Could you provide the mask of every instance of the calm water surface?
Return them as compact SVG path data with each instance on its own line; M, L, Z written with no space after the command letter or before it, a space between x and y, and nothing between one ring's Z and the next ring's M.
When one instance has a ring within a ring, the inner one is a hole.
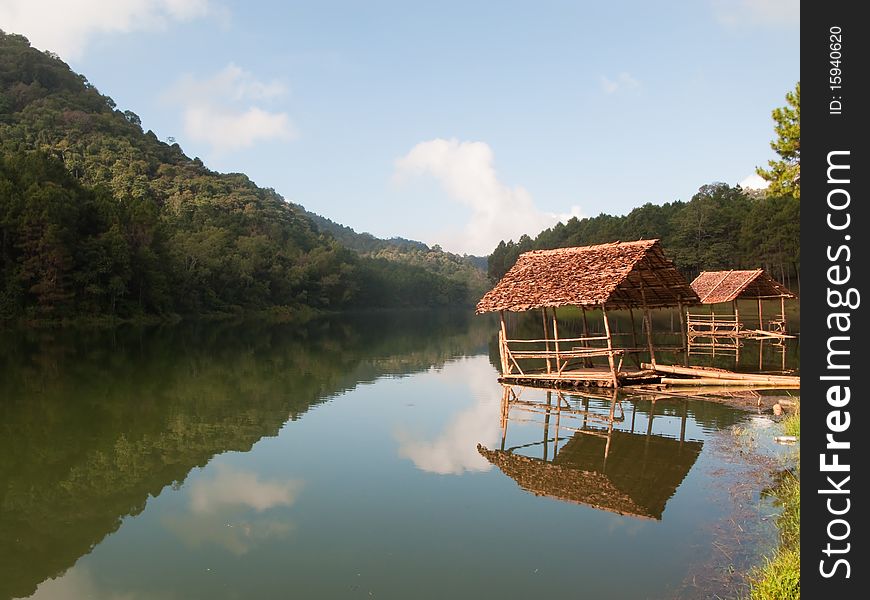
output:
M704 597L687 581L716 561L715 541L734 516L733 487L750 469L722 430L737 424L765 431L771 421L755 412L699 400L549 395L540 390L504 389L497 380L493 323L482 318L418 314L328 320L308 325L208 325L107 333L6 332L0 341L0 598L476 598L529 598L557 594L574 599ZM753 561L775 541L774 532L755 514L761 540L731 557L734 563Z

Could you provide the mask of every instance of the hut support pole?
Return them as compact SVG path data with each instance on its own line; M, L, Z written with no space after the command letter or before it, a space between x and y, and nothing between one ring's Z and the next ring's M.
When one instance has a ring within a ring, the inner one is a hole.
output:
M764 329L763 325L762 310L762 301L759 297L757 301L758 305L758 314L759 324L758 328L762 330Z
M739 364L740 344L740 330L741 330L739 318L739 312L738 303L736 299L732 301L734 312L734 319L735 321L734 328L735 362Z
M631 323L632 332L632 345L635 350L638 348L638 344L636 332L636 325L634 316L633 311L631 307L629 307L629 311ZM631 356L633 361L639 369L640 367L640 362L637 355L633 352Z
M684 353L685 365L688 366L688 346L687 333L684 320L684 309L682 303L678 303L678 307L680 322L680 337L682 346L682 350Z
M783 330L784 334L786 330L786 324L785 303L785 299L786 298L782 297L780 298L781 302L781 318Z
M562 369L563 367L561 363L558 328L556 307L552 307L552 318L554 341L554 346L556 358L556 363L557 373L561 375Z
M613 343L607 314L605 305L603 302L601 305L607 341L608 356L608 360L612 376L612 381L614 389L618 387L617 373L614 359L613 348Z
M640 287L644 317L646 324L647 343L650 355L650 362L655 369L656 363L652 338L652 324L649 310L646 301L643 280L641 280L641 289Z
M588 328L587 317L585 307L581 306L582 317L583 321L583 336L588 338ZM584 366L590 368L593 366L591 358L588 357L584 359ZM588 342L584 340L583 346L588 348Z
M711 325L712 336L711 338L712 352L712 356L715 357L716 347L716 337L715 335L717 327L715 323L714 305L710 303Z
M507 343L507 335L504 311L499 311L500 319L500 344L499 348L502 365L502 372L504 376L510 375L510 365L508 359L508 355L509 351Z
M546 365L546 371L549 375L552 371L550 358L549 353L549 349L547 317L547 312L546 307L542 307L542 320L545 344L545 348L546 354L545 353Z

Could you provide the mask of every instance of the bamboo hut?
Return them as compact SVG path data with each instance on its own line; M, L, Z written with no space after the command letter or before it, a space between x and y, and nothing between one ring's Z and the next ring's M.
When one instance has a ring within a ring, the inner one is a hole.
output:
M590 246L531 251L521 254L516 263L478 303L476 313L498 312L501 318L499 345L503 381L522 383L541 382L615 387L644 376L642 372L621 371L623 354L649 352L651 364L656 363L650 309L678 307L682 322L683 306L698 303L699 297L675 266L665 255L657 239L631 242L617 242ZM509 339L505 319L505 311L523 312L541 310L543 337L535 339ZM607 312L627 308L632 320L633 346L616 348ZM579 307L582 312L584 331L581 337L563 338L559 336L557 309L566 306ZM604 335L590 335L586 312L591 309L601 309ZM638 309L642 310L646 341L644 348L637 344L633 312ZM605 357L609 366L596 368L591 361L598 357ZM527 366L532 358L537 365Z
M685 410L679 439L652 434L655 403L649 413L645 432L634 430L636 404L633 404L630 430L614 429L614 423L624 423L620 427L627 428L621 402L614 396L607 399L584 394L581 405L569 402L561 391L547 392L546 403L522 400L517 393L518 386L505 386L502 415L503 435L501 449L490 449L478 444L478 452L525 490L534 494L633 517L661 520L666 505L695 463L701 451L704 442L685 439ZM512 410L543 413L543 442L505 448L508 421ZM527 455L536 444L543 447L542 457ZM574 432L570 437L562 437L561 432ZM567 439L560 449L559 442Z
M710 307L709 314L687 312L687 341L690 354L733 354L738 357L741 339L772 339L779 342L788 337L785 304L785 299L794 299L796 295L774 279L762 269L703 272L690 284L698 295L701 303ZM738 300L755 300L757 304L757 320L753 314L742 320L739 311ZM763 304L764 300L779 300L780 315L765 321L763 315ZM716 310L715 305L723 305L726 307Z

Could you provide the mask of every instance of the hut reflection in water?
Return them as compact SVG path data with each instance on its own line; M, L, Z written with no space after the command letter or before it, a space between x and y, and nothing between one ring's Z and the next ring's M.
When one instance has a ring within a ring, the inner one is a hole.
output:
M654 433L655 400L651 404L645 430L636 431L637 403L618 399L616 391L606 395L570 395L558 390L545 391L519 386L503 385L501 420L502 436L500 448L494 451L478 444L480 454L517 482L521 488L537 495L585 505L627 516L661 520L666 505L695 463L704 443L686 439L687 400L678 400L683 404L679 439ZM508 422L530 422L542 424L543 434L542 440L513 446L508 445Z

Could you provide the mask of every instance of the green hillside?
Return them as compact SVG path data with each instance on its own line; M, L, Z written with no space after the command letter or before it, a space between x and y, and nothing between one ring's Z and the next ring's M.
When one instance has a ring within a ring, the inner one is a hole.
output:
M333 234L318 227L301 206L287 202L272 189L258 187L243 174L222 174L210 170L197 158L188 158L177 144L165 144L151 131L144 132L137 114L123 110L54 54L36 51L24 37L0 32L0 318L49 320L110 315L125 318L147 315L230 313L279 307L327 309L468 304L477 292L479 274L445 275L419 259L394 261L360 255L343 246Z

